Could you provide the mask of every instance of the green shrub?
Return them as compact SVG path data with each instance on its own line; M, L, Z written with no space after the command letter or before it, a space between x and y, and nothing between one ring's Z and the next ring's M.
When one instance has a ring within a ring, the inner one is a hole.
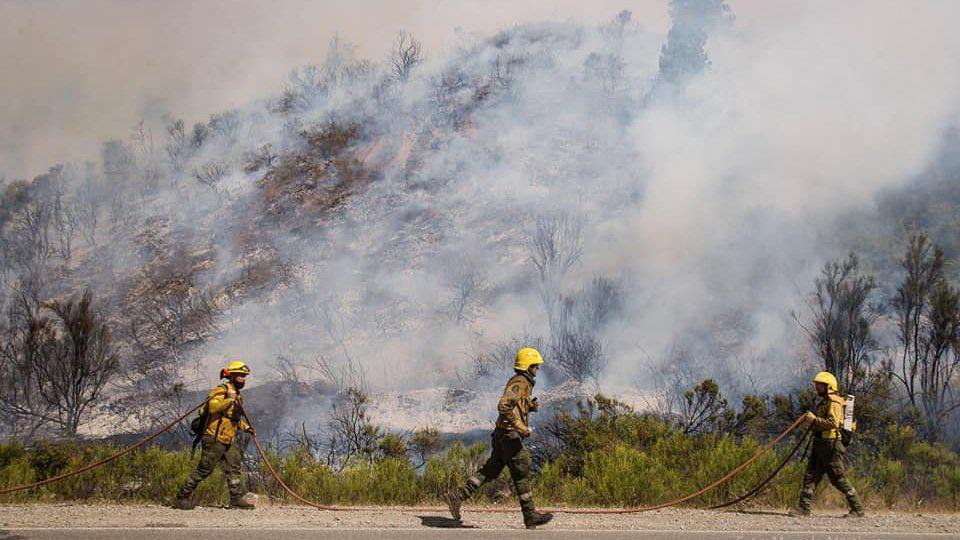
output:
M947 466L941 467L938 472L935 484L938 498L948 504L952 510L960 510L960 465L956 465L951 467Z
M670 470L659 460L652 456L625 445L615 445L612 450L597 450L587 455L584 465L583 478L590 489L591 500L582 502L611 506L632 506L662 501L671 494L680 482L679 473L675 470Z
M617 402L598 398L595 404L582 406L578 415L559 415L549 427L561 442L546 458L534 479L535 494L540 504L619 506L651 505L678 498L712 483L754 455L761 443L751 438L718 433L684 434L669 423L649 415L633 413ZM320 504L410 504L435 503L443 492L460 485L486 460L490 450L486 441L468 445L455 441L442 450L434 441L428 450L407 450L400 439L385 437L377 455L349 460L342 470L332 470L304 446L284 455L268 449L268 459L292 490ZM953 509L960 509L960 457L945 446L921 441L911 427L887 425L870 450L848 454L849 476L866 502L893 507L899 501ZM188 452L151 447L129 453L105 466L41 488L0 497L2 503L60 500L169 501L195 466L197 458ZM27 447L16 443L0 445L0 487L12 487L79 468L114 453L118 448L108 444L40 443ZM709 506L740 496L766 477L786 455L790 444L786 443L762 456L728 483L687 503L693 506ZM784 507L796 504L805 464L798 459L787 465L775 480L746 504ZM259 461L245 476L249 490L269 497L292 500L270 475L264 463ZM219 468L196 491L197 502L204 505L225 505L229 498ZM505 469L500 478L484 486L476 500L496 502L507 496L511 505L509 474ZM827 488L818 499L820 505L843 505L842 496Z
M363 464L347 469L340 474L334 487L339 493L338 502L364 504L412 504L420 500L416 472L412 464L407 461L395 458L388 458L371 464Z
M754 499L745 503L751 505L764 505L777 508L786 508L797 504L802 480L806 465L803 461L794 460L786 466L772 482ZM769 474L769 470L765 470L765 474Z
M379 442L379 450L385 458L396 458L401 459L405 457L408 451L407 443L401 435L387 433Z
M23 446L16 442L4 445L0 445L0 468L4 467L16 461L23 459L26 455L26 451Z
M691 492L711 484L753 456L760 447L755 441L748 439L738 443L733 437L708 436L699 441L698 447L689 451L686 461L691 465L685 476L686 482L684 491ZM732 479L697 499L697 503L710 505L720 503L735 497L748 490L763 479L769 471L773 469L782 457L773 452L768 452ZM682 454L675 454L676 461L684 461Z
M435 498L449 490L463 483L469 475L475 471L484 463L490 450L488 446L482 443L476 443L470 446L466 446L461 442L457 441L449 446L447 450L428 459L423 472L422 482L426 495Z
M0 488L7 488L32 482L37 480L36 471L25 457L21 457L10 461L0 469ZM0 501L5 503L22 502L36 498L36 492L23 491L0 497Z
M73 444L54 443L50 442L40 441L30 450L28 456L31 466L36 473L38 479L45 479L60 474L67 466L70 460L71 456L75 456L78 452L80 448Z
M554 502L568 502L564 494L564 489L569 480L563 476L560 462L554 461L543 465L538 476L536 486L536 493L539 499Z
M272 461L275 468L279 470L282 480L294 491L309 499L325 504L331 504L337 501L338 494L333 488L335 484L335 475L326 465L316 462L311 459L306 459L301 455L293 455L285 458L281 461ZM275 496L285 496L277 485L273 491ZM270 475L266 470L262 470L263 474Z
M883 500L884 504L887 508L893 508L899 496L903 480L903 467L900 461L883 458L878 458L873 465L871 477L874 483L874 489L879 493Z

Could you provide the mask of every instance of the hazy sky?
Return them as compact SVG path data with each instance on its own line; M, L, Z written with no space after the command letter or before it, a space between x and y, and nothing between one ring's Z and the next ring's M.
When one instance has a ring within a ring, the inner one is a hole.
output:
M59 161L95 159L103 139L125 137L143 112L161 107L189 122L206 118L209 113L234 107L278 91L291 67L322 60L331 37L336 33L357 47L360 56L382 61L398 31L407 30L424 42L427 55L452 45L457 30L488 35L520 22L569 19L588 24L612 19L621 9L631 9L635 21L650 31L664 34L669 27L667 1L583 0L454 0L324 1L286 0L277 2L157 0L82 0L58 1L0 0L0 73L4 73L0 93L0 178L33 177Z

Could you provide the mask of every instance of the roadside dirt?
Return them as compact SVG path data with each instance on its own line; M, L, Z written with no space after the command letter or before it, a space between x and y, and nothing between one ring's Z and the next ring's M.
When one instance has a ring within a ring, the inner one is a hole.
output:
M224 528L410 529L420 527L454 527L458 524L440 512L414 513L391 507L365 508L354 511L319 511L308 507L261 505L255 510L231 510L213 507L199 507L190 511L180 511L156 505L64 504L0 505L0 528L44 528L48 527L81 528L91 527ZM943 533L960 535L960 513L935 513L873 512L861 519L843 519L839 510L815 512L812 518L790 517L782 510L753 510L749 512L724 512L689 509L667 509L648 513L621 515L582 515L560 514L544 529L700 531L747 531L865 532ZM463 524L484 529L516 529L522 527L519 513L482 513L465 508Z

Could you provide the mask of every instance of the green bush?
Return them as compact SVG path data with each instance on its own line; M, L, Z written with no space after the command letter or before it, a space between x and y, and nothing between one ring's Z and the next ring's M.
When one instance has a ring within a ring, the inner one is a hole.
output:
M900 461L883 458L878 458L873 465L871 477L874 483L874 489L881 495L884 505L888 508L893 508L899 496L903 479L903 467Z
M24 447L15 441L9 444L4 445L0 445L0 468L5 467L14 462L22 460L27 455Z
M945 466L940 469L937 475L937 479L935 483L936 491L938 498L948 504L952 510L960 510L960 465L956 465L951 467Z
M422 478L422 484L426 497L437 498L447 491L462 484L470 474L476 471L485 461L489 453L489 447L481 442L468 446L456 440L445 452L435 455L428 459L424 467Z
M339 502L367 504L414 504L420 499L416 471L410 462L396 458L388 458L371 464L363 464L346 469L338 478L337 486L340 492Z
M615 445L611 450L597 450L587 455L584 466L583 478L590 490L591 500L573 502L611 506L630 506L643 505L661 501L674 492L680 481L679 473L675 470L670 470L657 458L625 445Z
M685 434L668 422L649 415L634 413L614 400L599 400L581 407L578 414L559 415L547 428L559 441L539 464L534 487L539 504L615 506L651 505L675 499L709 485L754 455L761 446L756 439L714 432ZM441 494L465 481L486 459L490 450L487 441L468 445L456 441L444 448L432 442L430 450L408 451L401 438L388 442L374 455L348 461L342 470L332 470L306 447L282 455L268 450L268 459L292 490L320 504L411 504L436 503ZM893 507L899 503L960 509L960 458L945 446L921 441L911 427L887 425L869 448L855 446L847 459L851 479L868 505ZM152 447L125 455L110 464L41 488L0 497L4 503L62 500L169 501L197 463L189 452ZM16 443L0 445L0 487L8 487L50 477L106 457L118 449L110 444L41 443L26 447ZM728 483L686 504L693 506L709 506L740 496L766 477L786 455L790 441L763 455ZM782 507L795 505L805 464L798 459L785 466L776 480L746 504ZM245 476L250 490L272 498L293 502L268 472L264 462L258 462ZM224 504L229 500L219 469L196 490L197 502L206 505ZM485 485L475 500L496 503L511 492L506 469L498 480ZM843 505L842 496L827 488L818 499L820 505Z
M795 460L789 464L780 472L775 481L768 485L755 499L751 500L748 504L761 505L777 508L786 508L797 504L801 484L806 464ZM765 474L769 474L769 470L765 470Z
M72 456L76 456L80 450L78 446L70 443L63 444L41 441L30 450L28 457L31 466L36 473L38 479L45 479L60 474L68 465Z
M733 437L709 435L698 440L694 448L671 456L677 461L683 461L685 455L690 466L685 477L686 482L682 489L686 492L693 492L716 481L754 455L760 446L755 441L748 439L738 442ZM750 466L732 479L696 500L702 504L717 504L735 497L748 490L763 479L768 471L772 470L782 457L773 452L768 452Z
M37 480L36 471L27 459L22 457L10 461L0 469L0 488L8 488L19 485L33 482ZM23 491L0 497L0 502L10 503L17 502L23 502L37 498L36 491Z

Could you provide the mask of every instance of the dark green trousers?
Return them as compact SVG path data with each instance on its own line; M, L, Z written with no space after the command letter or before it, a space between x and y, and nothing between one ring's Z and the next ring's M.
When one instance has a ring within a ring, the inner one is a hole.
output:
M815 490L825 473L833 486L843 493L851 510L862 512L863 508L857 492L846 476L843 459L845 452L845 448L840 440L827 440L815 438L813 443L812 450L803 479L803 483L799 502L799 506L802 511L809 512Z
M498 478L504 467L509 469L515 490L518 496L522 512L525 517L533 514L535 510L532 491L530 485L531 463L531 456L524 446L522 438L516 432L497 429L492 434L492 448L491 455L483 466L472 476L468 480L465 485L458 489L457 494L461 500L466 500L476 492L482 484Z
M190 475L178 492L177 498L189 498L201 481L210 475L218 464L220 465L232 500L242 497L245 493L242 483L242 453L236 442L228 445L221 442L206 434L202 439L202 450L200 460L196 468Z

